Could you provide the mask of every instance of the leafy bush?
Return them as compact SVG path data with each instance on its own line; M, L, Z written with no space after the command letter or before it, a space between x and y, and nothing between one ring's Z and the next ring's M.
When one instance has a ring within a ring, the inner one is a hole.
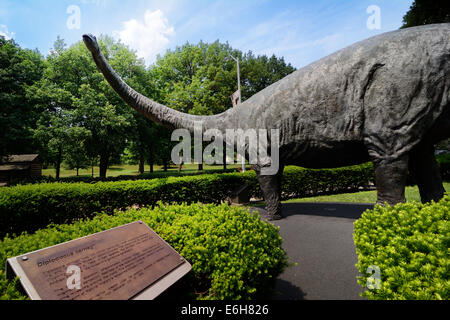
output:
M26 299L17 289L17 281L5 281L5 263L7 258L19 255L139 220L144 221L186 259L192 264L193 270L177 284L170 294L183 298L210 299L249 299L257 297L273 285L273 280L287 267L287 255L281 247L282 241L277 229L269 223L261 221L258 217L241 208L224 205L216 206L211 204L205 205L198 204L166 206L160 204L153 209L130 210L123 213L116 212L113 216L99 215L90 220L78 221L70 225L56 225L37 231L34 235L24 234L15 238L5 238L0 244L0 298L5 299Z
M0 222L1 228L0 233L3 237L7 233L19 233L23 231L31 232L47 226L51 223L59 224L68 223L76 219L94 216L96 212L113 213L115 209L125 209L134 205L143 206L152 206L161 200L166 203L198 202L209 203L218 203L229 195L232 190L244 182L244 177L237 174L227 174L223 175L207 175L201 176L147 180L111 182L100 182L95 184L75 183L57 183L17 186L0 189Z
M237 172L237 169L208 169L210 170L198 171L166 171L168 172L160 171L156 171L152 173L148 172L137 175L123 175L112 177L108 177L104 178L87 176L77 176L61 177L58 179L52 176L43 176L38 178L14 180L7 183L10 186L30 184L49 183L59 182L66 183L77 183L81 182L85 183L112 182L132 180L148 180L161 178L191 176L207 174L216 174Z
M439 203L432 202L427 204L413 203L399 204L394 207L385 207L377 206L372 210L367 211L355 223L354 239L358 256L358 269L363 276L359 278L358 283L364 287L370 274L366 273L369 266L377 266L381 273L381 288L364 291L363 295L370 299L450 299L450 260L448 256L450 243L450 224L448 220L450 213L450 196L446 195Z
M249 187L252 197L263 198L254 171L248 171L244 173L234 173L165 178L149 180L106 182L99 182L94 184L78 183L53 183L8 187L0 189L0 236L25 231L32 232L53 223L60 224L69 222L80 218L91 217L97 212L111 213L117 209L125 209L133 205L144 206L153 206L159 201L166 203L192 203L197 202L218 204L231 195L233 190L246 183ZM291 167L286 167L282 186L282 191L285 198L351 190L367 186L373 176L371 165L335 169L313 170Z
M442 178L445 180L450 180L450 153L446 153L448 154L443 154L436 156L437 161L439 164Z
M374 175L372 163L367 163L359 166L346 167L331 169L307 169L299 167L291 166L286 167L283 174L282 187L283 198L294 198L317 195L327 193L348 192L357 190L361 188L366 190L374 180Z

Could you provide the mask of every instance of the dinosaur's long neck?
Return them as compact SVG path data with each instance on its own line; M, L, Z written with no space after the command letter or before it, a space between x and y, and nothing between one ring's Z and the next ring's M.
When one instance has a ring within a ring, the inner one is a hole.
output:
M126 103L137 111L151 120L163 125L171 129L185 128L194 133L194 129L199 127L198 123L203 123L202 127L202 131L209 129L219 129L228 122L232 109L224 113L213 116L196 116L182 113L155 102L137 92L125 83L121 78L112 68L100 50L92 53L95 62L107 81Z

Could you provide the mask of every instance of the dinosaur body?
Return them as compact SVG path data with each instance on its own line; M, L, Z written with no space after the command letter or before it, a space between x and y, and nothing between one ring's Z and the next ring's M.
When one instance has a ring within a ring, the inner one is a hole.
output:
M313 168L327 168L362 163L370 160L374 163L379 202L393 204L404 201L404 189L408 170L415 173L423 201L440 199L444 192L435 159L433 144L450 136L450 24L439 24L406 29L383 34L357 43L296 71L253 96L244 102L222 114L206 117L183 114L156 103L140 95L126 85L108 65L92 36L84 36L84 41L92 53L95 61L111 85L127 103L147 117L171 128L187 128L193 130L195 121L203 121L203 130L214 128L219 130L234 129L280 129L280 157L281 165L278 174L264 177L256 165L256 170L271 218L279 218L281 210L280 199L280 187L283 165L297 165Z

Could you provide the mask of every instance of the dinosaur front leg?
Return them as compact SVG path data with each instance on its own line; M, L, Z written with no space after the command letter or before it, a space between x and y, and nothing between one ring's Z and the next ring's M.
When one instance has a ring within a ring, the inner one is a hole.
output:
M280 165L280 167L277 174L273 175L261 175L261 168L255 165L255 170L257 175L259 184L266 202L266 209L268 213L268 217L267 217L269 221L282 219L281 190L281 183L283 171L284 167Z
M377 204L383 205L387 203L392 206L398 203L404 202L406 201L405 194L405 188L408 171L408 156L404 156L399 159L391 160L374 160L375 176L377 191Z

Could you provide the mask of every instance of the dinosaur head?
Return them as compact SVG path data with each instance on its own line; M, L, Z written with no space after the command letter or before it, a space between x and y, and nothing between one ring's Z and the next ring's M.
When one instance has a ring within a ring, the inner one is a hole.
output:
M100 50L97 41L96 37L90 34L87 34L83 35L83 40L88 49L93 53L98 53Z

